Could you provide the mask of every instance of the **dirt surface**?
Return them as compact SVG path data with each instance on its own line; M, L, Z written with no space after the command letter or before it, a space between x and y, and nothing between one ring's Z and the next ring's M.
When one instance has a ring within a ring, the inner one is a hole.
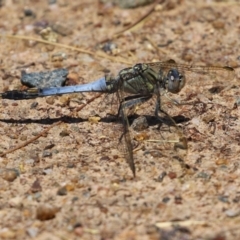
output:
M93 0L69 1L59 1L51 4L46 1L14 1L5 0L0 8L0 92L16 89L24 89L20 82L21 71L32 72L53 70L59 68L67 68L69 72L69 84L77 84L86 83L98 78L109 72L116 74L122 69L140 62L166 61L170 58L181 64L190 64L230 66L235 68L235 76L226 76L224 71L214 80L217 85L226 84L224 88L210 88L215 86L207 76L186 75L187 82L180 94L169 97L182 101L196 101L191 105L176 106L170 101L163 104L178 125L178 135L175 128L163 125L159 130L157 125L150 122L149 127L143 131L131 131L134 138L134 156L136 167L135 179L125 160L122 148L119 144L120 126L111 120L111 95L98 97L96 93L75 94L19 101L1 99L0 108L0 239L182 239L240 239L240 166L239 102L240 26L239 16L240 8L238 1L201 1L197 4L187 0L163 1L153 9L154 4L132 9L122 9L108 2L103 4ZM184 134L188 144L188 150L174 149L173 143L163 143L163 139L167 140L182 137L180 133ZM138 115L153 115L154 103L151 101L139 109ZM78 48L74 50L37 41L36 39L59 43ZM150 11L146 20L133 29L122 31L135 23ZM157 139L161 141L152 143L145 139ZM160 137L166 133L170 138ZM6 152L19 146L15 151ZM23 37L35 38L22 40Z

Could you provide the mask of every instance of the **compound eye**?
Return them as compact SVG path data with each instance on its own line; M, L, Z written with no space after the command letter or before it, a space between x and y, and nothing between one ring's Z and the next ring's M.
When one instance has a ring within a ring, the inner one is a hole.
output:
M181 82L183 78L183 77L180 73L179 75L179 81Z
M169 72L170 78L170 80L173 81L175 80L175 78L171 71Z
M175 69L171 70L168 72L168 79L172 81L172 82L178 80L180 77L180 73Z
M168 72L167 77L167 82L166 80L167 85L167 88L169 92L173 93L177 93L182 89L184 81L184 76L182 74L181 75L177 69L172 69Z

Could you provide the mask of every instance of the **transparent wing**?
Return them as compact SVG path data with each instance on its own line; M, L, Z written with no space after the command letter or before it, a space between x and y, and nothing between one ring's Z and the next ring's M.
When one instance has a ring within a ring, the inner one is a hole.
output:
M228 77L229 79L234 78L235 74L235 72L233 68L226 66L207 66L191 65L179 64L177 63L173 60L169 60L164 62L159 62L147 63L148 67L149 66L156 71L157 71L160 69L168 70L172 68L178 68L176 69L181 70L184 72L193 72L204 75L209 75L217 77Z
M122 120L123 127L123 131L122 135L124 139L124 143L125 155L126 160L132 172L134 177L135 177L135 166L133 154L133 149L129 127L129 123L128 118L127 109L124 102L125 96L123 89L124 88L120 88L117 92L117 94L119 101L120 104L118 105L120 106L119 111L120 116ZM122 141L122 139L119 140Z
M203 66L191 65L177 64L174 60L171 60L164 62L148 63L148 67L149 66L157 72L162 70L166 76L167 72L172 69L176 69L185 76L185 82L186 80L185 86L189 88L193 86L197 86L196 90L199 93L204 92L215 93L219 93L224 89L230 87L231 83L235 76L235 72L233 68L227 66L223 67L219 66Z

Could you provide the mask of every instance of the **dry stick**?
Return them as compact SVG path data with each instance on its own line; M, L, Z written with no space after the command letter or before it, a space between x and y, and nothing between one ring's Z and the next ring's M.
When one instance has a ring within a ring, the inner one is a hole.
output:
M2 157L17 150L22 148L33 142L49 131L49 130L55 126L56 126L62 123L61 121L55 123L49 127L33 138L16 147L5 152L0 155L0 157Z
M132 62L130 62L121 58L112 57L102 52L101 53L99 52L96 53L89 50L87 50L71 46L59 43L52 42L46 41L48 40L39 39L32 37L17 35L6 35L0 34L0 37L3 37L15 39L28 40L35 41L37 42L55 46L57 47L61 47L67 49L79 52L88 54L93 56L107 59L112 61L117 62L123 63L128 65L132 65Z
M51 129L56 126L62 124L60 123L64 123L61 121L59 121L55 123L50 126L46 129L44 130L36 136L20 145L1 154L0 153L0 157L4 157L6 155L15 151L24 147L33 142L39 138L44 135ZM88 100L87 101L86 103L82 105L78 108L77 107L77 111L79 111L81 110L90 103L102 95L102 93L100 93Z
M94 97L93 97L88 100L87 101L86 103L75 109L75 112L79 112L81 110L87 105L93 101L98 98L103 94L101 93L96 94Z
M122 30L114 34L113 35L112 37L108 38L105 39L99 42L99 43L103 43L118 37L124 33L124 32L128 31L132 31L144 23L147 19L147 17L148 19L153 12L154 12L157 5L164 2L166 0L157 0L154 4L149 10L149 11L142 16L135 22L129 26Z

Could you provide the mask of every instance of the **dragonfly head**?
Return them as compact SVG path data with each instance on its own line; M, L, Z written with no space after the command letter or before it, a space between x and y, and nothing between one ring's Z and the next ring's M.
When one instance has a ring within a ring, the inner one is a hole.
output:
M165 78L164 82L165 88L166 89L170 92L173 93L177 93L184 87L185 83L185 79L184 75L180 73L177 69L170 69L166 77Z

